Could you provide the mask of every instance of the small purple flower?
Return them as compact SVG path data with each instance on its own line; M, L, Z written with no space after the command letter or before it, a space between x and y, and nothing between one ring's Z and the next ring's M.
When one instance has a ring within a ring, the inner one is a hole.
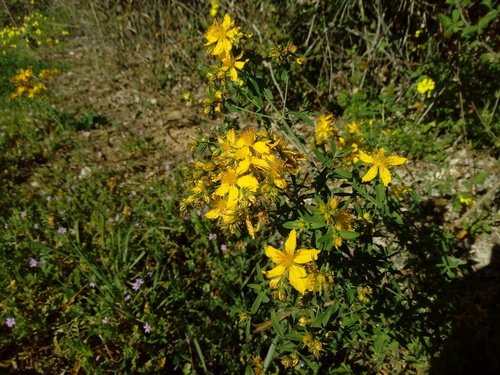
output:
M117 223L118 222L120 218L121 217L117 214L114 219Z
M38 263L34 258L31 258L29 262L29 266L32 267L37 267Z
M140 278L137 278L133 284L132 287L132 289L136 291L140 289L141 285L145 282Z
M108 222L111 223L115 222L114 221L114 219L110 217L109 219L108 217Z
M26 211L22 211L20 214L21 217L26 217L27 215Z
M64 227L59 227L58 229L58 233L63 234L67 232L67 229Z
M143 326L145 333L150 333L151 331L151 326L147 323Z
M96 286L97 285L93 282L90 282L89 285L91 288L95 288Z
M222 244L220 248L221 248L222 251L227 251L228 249L226 244Z
M125 296L124 299L126 301L130 300L131 299L131 295L129 294Z
M151 277L153 275L154 271L155 270L152 270L148 272L147 275L149 277Z
M102 323L107 324L108 324L108 317L107 316L102 319Z
M208 239L209 241L215 239L217 235L213 233L211 233L208 235Z
M170 170L170 165L168 164L165 165L165 170Z
M46 199L47 201L51 201L52 197L51 196L47 196Z
M13 327L16 323L15 318L6 318L6 325L9 327Z
M33 225L34 229L38 229L39 228L39 224L37 223L36 223Z
M140 227L142 225L140 224L142 223L139 222L135 223L136 228L137 227Z
M198 216L201 216L202 215L202 211L201 210L197 210L196 212Z

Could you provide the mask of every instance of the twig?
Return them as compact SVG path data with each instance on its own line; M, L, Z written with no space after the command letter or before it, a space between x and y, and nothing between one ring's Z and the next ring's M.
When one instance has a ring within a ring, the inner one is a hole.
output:
M6 11L9 16L11 20L11 21L16 28L17 28L17 25L11 13L10 12L10 11L7 4L6 4L5 0L2 0L3 3L5 7Z

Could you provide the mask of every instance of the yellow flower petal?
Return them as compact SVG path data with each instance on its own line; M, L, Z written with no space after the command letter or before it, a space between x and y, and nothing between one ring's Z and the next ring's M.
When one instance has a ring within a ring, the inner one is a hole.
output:
M270 150L266 143L262 141L258 141L253 144L253 149L262 154L269 154L270 152Z
M289 270L289 276L290 284L302 294L304 294L308 283L307 274L304 268L300 266L292 265Z
M390 156L386 158L385 157L384 164L386 165L390 165L388 166L395 165L400 165L406 162L407 160L407 158L402 157Z
M296 254L294 258L294 262L300 264L302 264L310 262L317 259L318 255L320 252L320 250L314 249L299 249Z
M238 178L238 180L237 185L243 188L245 188L253 192L256 192L259 186L258 180L253 176L253 175L249 174Z
M388 186L392 179L391 175L388 169L384 167L380 167L379 170L380 176L384 185L384 186Z
M290 233L288 238L285 243L285 248L284 252L285 252L287 256L289 256L293 257L296 247L296 232L294 228Z
M266 255L267 256L275 263L279 264L280 263L281 263L284 257L284 256L283 252L277 249L272 246L266 246L264 250Z
M362 181L365 182L373 180L377 175L378 171L378 167L376 166L372 166L368 171L362 178Z
M374 163L375 159L371 156L367 154L361 150L359 150L359 156L360 160L366 163Z
M286 271L286 267L283 266L278 264L278 265L271 270L269 271L264 271L267 277L269 278L273 278L281 275Z

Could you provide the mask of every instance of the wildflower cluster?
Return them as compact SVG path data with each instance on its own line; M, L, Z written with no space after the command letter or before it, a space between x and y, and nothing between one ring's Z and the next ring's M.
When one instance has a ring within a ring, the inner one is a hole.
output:
M3 28L0 32L0 47L3 55L6 55L8 49L34 46L36 47L45 44L58 44L59 40L58 36L54 36L52 32L50 37L49 35L48 26L54 23L54 18L50 18L39 13L36 12L20 19L19 20L23 23L19 26L12 26ZM68 35L68 31L64 30L56 33L56 35L63 36Z
M35 98L37 96L43 97L47 88L43 82L49 80L56 74L59 73L59 69L53 69L49 70L45 69L40 71L37 76L33 71L31 66L26 69L19 69L16 76L12 77L10 81L16 88L16 92L10 95L8 99L14 99L18 97L25 96L31 99Z
M362 181L367 182L372 180L379 175L385 187L393 180L388 167L403 164L408 159L394 156L386 156L386 148L378 148L371 154L364 150L366 142L362 132L362 128L366 124L362 122L352 122L343 127L343 132L335 126L333 115L318 115L315 131L315 141L316 145L323 145L327 142L332 142L335 149L339 151L346 151L342 156L343 165L352 165L360 161L371 166L367 173L363 176ZM370 127L374 122L367 122Z
M242 85L243 83L239 76L239 72L249 60L243 58L245 50L245 46L251 38L251 34L246 35L241 32L241 28L236 26L230 16L227 13L221 23L215 18L212 24L204 35L207 40L206 47L208 45L207 54L219 57L219 64L211 67L207 72L206 76L210 84L208 91L209 97L204 100L204 108L203 112L207 115L217 112L221 112L221 106L223 102L228 82L230 82Z
M427 93L427 97L431 97L432 92L435 88L435 83L432 79L428 78L424 78L424 79L420 81L417 85L417 90L418 92L423 94Z
M269 57L275 62L279 65L283 65L288 63L294 60L297 64L302 64L305 62L305 58L297 54L298 47L296 45L292 45L288 44L289 45L279 45L272 47L269 53Z
M346 125L342 128L336 126L335 121L332 114L320 114L317 118L315 130L315 144L318 146L334 141L335 148L339 151L350 150L350 152L345 153L342 161L346 165L352 165L359 161L359 148L363 146L365 142L365 139L362 132L362 128L366 125L364 122L358 122L354 121Z
M252 127L242 130L229 130L225 137L219 137L218 141L210 144L211 156L195 163L194 168L187 171L190 195L184 201L183 208L190 206L200 207L208 205L211 209L204 215L211 219L218 219L221 226L233 232L244 222L251 237L259 230L261 223L267 222L269 206L281 195L288 192L288 184L287 179L288 174L297 174L300 170L299 162L304 156L288 149L286 141L266 131Z

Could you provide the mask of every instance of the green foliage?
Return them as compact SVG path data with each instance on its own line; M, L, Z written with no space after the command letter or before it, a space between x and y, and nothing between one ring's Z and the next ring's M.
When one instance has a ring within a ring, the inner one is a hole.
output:
M209 2L124 2L90 1L65 9L69 18L77 8L81 22L97 22L91 32L115 42L121 49L150 47L153 55L151 87L169 93L181 84L195 92L199 82L186 76L210 78L203 109L217 124L218 134L200 135L194 145L195 165L137 166L133 161L157 150L147 137L125 130L97 111L65 113L55 109L49 98L3 100L0 109L0 347L1 367L12 371L92 373L279 374L457 373L470 370L465 353L478 357L481 365L499 369L493 360L498 343L499 289L472 271L464 241L491 230L493 209L483 202L496 193L490 172L475 173L460 191L451 192L447 180L409 183L399 155L441 162L446 156L444 149L460 137L475 150L487 149L496 155L498 144L498 72L498 8L494 2L449 1L438 4L403 2L396 11L393 2L306 1L287 4L270 0L238 6L222 0L217 8L219 21L227 10L247 34L237 36L232 53L246 63L234 72L211 65L218 56L205 56L201 38L212 21ZM42 60L33 40L21 48L3 49L0 58L0 95L6 99L15 90L10 80L19 70L32 66L35 72L55 66ZM81 149L85 138L102 131L119 131L122 142L116 147L124 163L95 161ZM26 1L5 1L1 16L5 24L34 10ZM446 195L461 219L457 229L445 225L444 213L431 195ZM220 172L233 172L256 180L227 183ZM229 202L209 219L214 201L223 199ZM288 270L274 279L267 273L279 264ZM287 247L296 251L291 262L279 262ZM62 28L51 22L45 30L58 36ZM221 186L237 189L235 204ZM46 12L58 8L56 3L35 5ZM174 47L168 60L162 48L167 44ZM255 139L245 139L247 129L256 129ZM308 281L291 275L303 269ZM421 88L423 80L431 80L434 88ZM233 222L234 205L242 210ZM199 63L207 65L202 74L196 70ZM291 232L298 237L292 247Z

